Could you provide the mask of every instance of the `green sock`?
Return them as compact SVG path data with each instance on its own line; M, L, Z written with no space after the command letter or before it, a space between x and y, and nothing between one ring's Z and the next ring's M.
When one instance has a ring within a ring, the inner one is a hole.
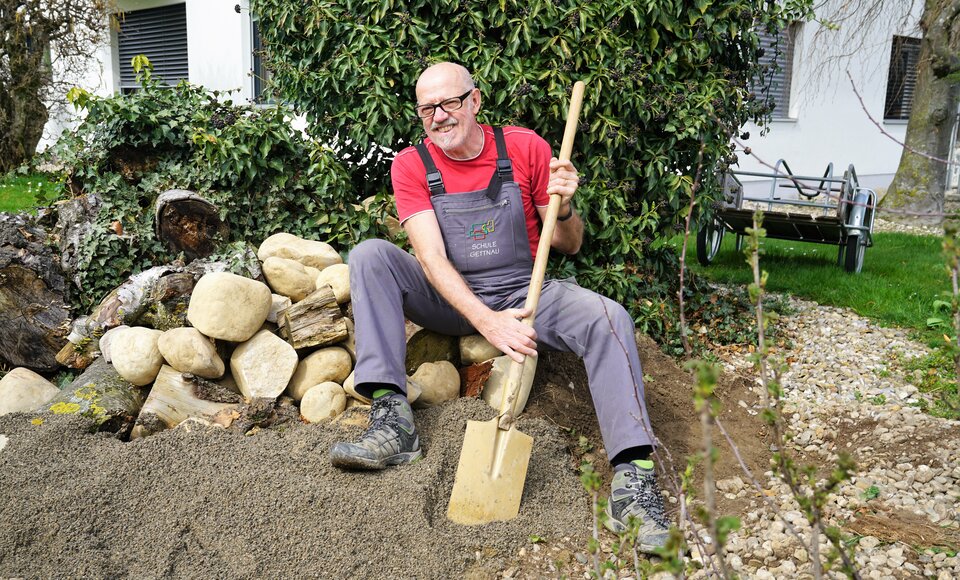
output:
M654 464L652 460L635 460L630 463L636 466L645 469L654 469Z
M389 395L396 394L392 389L388 389L384 388L385 389L377 389L372 393L372 397L375 399L385 396ZM652 462L651 465L652 467Z

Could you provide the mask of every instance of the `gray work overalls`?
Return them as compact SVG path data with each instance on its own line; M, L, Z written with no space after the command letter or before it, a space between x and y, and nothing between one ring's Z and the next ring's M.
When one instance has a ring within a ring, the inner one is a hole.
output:
M610 459L625 448L654 444L644 400L642 373L636 347L632 317L618 304L570 281L547 280L543 287L534 326L538 336L538 346L575 353L583 358L606 451ZM514 179L501 128L494 131L498 154L497 167L487 189L451 195L444 190L442 178L423 143L417 147L426 169L428 186L448 258L480 300L494 311L523 307L532 270L532 261L520 190ZM420 326L445 334L459 336L476 333L475 329L433 289L415 257L383 240L366 240L352 250L348 259L356 342L355 384L384 383L406 388L404 316Z

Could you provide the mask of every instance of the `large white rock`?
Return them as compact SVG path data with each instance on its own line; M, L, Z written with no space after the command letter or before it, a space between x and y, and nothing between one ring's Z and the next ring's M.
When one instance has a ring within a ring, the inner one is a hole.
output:
M276 293L288 297L294 302L298 302L313 292L316 288L314 280L307 272L303 264L294 260L274 256L266 259L262 265L262 269L269 285Z
M350 355L353 361L356 362L356 349L354 325L353 321L349 318L345 318L348 334L346 339L340 343L337 344L346 350Z
M406 384L406 389L408 402L412 405L421 397L423 390L422 386L417 382L409 377L407 377Z
M234 350L230 362L231 373L241 392L246 398L275 398L283 392L297 368L298 358L295 350L287 342L266 330L259 332Z
M281 312L292 305L291 298L277 294L271 294L271 306L266 321L276 324L278 321L278 317Z
M298 261L305 266L309 266L321 270L332 264L342 263L342 259L332 246L323 242L303 239L288 233L277 233L263 241L257 253L258 258L262 261L274 256Z
M344 412L346 405L346 396L342 387L334 382L323 382L308 389L301 400L300 409L301 416L310 423L317 423L330 420Z
M17 412L27 412L36 410L51 400L60 392L58 388L43 377L29 369L18 366L6 374L0 381L0 415Z
M213 379L221 377L225 369L224 363L217 353L214 343L194 328L190 327L170 329L163 333L158 340L158 347L161 354L169 365L179 372L187 372L204 378Z
M109 363L112 362L112 357L110 351L110 345L117 332L124 329L131 328L126 325L121 325L107 330L101 337L98 343L99 349L105 361Z
M196 285L191 296L187 314L188 321L203 334L212 338L235 342L245 342L258 331L266 319L272 303L270 288L261 282L226 272L217 272L203 275Z
M474 334L460 337L459 342L461 360L464 365L472 364L488 360L503 355L502 351L492 345L481 334Z
M352 369L352 360L349 354L345 349L334 346L319 349L306 357L300 362L288 385L287 394L298 401L302 399L307 390L316 385L326 382L334 382L341 385L350 374Z
M348 396L353 399L361 402L365 404L371 404L371 399L363 396L356 392L355 387L355 373L351 372L341 385Z
M354 381L355 374L352 371L343 384L343 388L349 399L367 405L371 404L371 399L365 397L356 392ZM419 384L407 377L406 384L408 402L411 404L415 403L422 393L422 388Z
M350 293L349 268L347 264L335 264L323 269L315 279L316 287L326 284L331 286L338 304L344 304L350 301Z
M144 327L130 327L115 334L110 343L110 349L113 365L118 374L124 379L137 386L143 386L152 383L156 378L165 360L158 349L158 341L164 332L158 330Z
M459 397L460 387L460 376L455 366L447 361L422 363L409 379L421 386L422 392L417 401L418 405L423 406L435 405Z
M508 356L504 355L494 359L492 371L481 392L481 398L497 411L501 408L503 394L512 359ZM524 408L528 399L536 370L537 358L527 357L521 377L521 388L516 407L516 413L520 413Z

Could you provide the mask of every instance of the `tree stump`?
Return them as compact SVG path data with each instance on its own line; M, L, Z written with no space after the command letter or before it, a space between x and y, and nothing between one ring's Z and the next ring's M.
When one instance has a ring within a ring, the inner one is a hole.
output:
M59 257L46 244L48 233L25 215L0 214L0 362L11 367L24 367L37 371L51 371L59 367L55 355L66 344L70 318L68 307L65 302L67 283L59 264Z
M83 243L95 226L97 217L103 204L99 196L92 193L87 195L77 197L67 201L59 202L54 206L57 220L52 232L52 237L57 241L60 252L60 264L66 276L72 279L74 283L80 285L78 264L83 256Z
M227 225L220 219L218 207L196 193L185 190L168 190L158 196L155 207L155 230L158 237L174 252L183 252L188 260L206 257L214 253L219 242L227 239L229 232Z
M124 438L128 434L140 412L144 402L146 389L142 389L123 379L110 364L101 358L92 363L88 368L44 408L55 414L75 414L83 416L93 421L93 431L113 432Z

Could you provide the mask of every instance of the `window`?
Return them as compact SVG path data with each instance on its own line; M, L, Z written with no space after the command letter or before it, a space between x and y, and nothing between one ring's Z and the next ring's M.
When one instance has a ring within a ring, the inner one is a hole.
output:
M264 48L259 29L259 19L251 17L252 70L253 84L252 96L255 103L272 103L273 101L266 92L269 82L271 74L269 69L264 66L263 58L264 54Z
M763 53L758 60L763 69L760 75L754 79L754 90L764 98L773 101L774 107L772 113L772 119L789 119L790 97L794 55L794 48L799 31L800 23L795 23L775 33L771 33L764 30L756 30Z
M131 63L133 57L140 54L145 54L153 66L153 76L171 85L188 79L188 59L186 13L186 4L176 4L155 8L125 12L119 16L118 47L121 92L128 93L139 88Z
M905 120L909 118L912 107L917 75L917 67L920 51L921 39L898 36L893 36L884 110L884 120Z

